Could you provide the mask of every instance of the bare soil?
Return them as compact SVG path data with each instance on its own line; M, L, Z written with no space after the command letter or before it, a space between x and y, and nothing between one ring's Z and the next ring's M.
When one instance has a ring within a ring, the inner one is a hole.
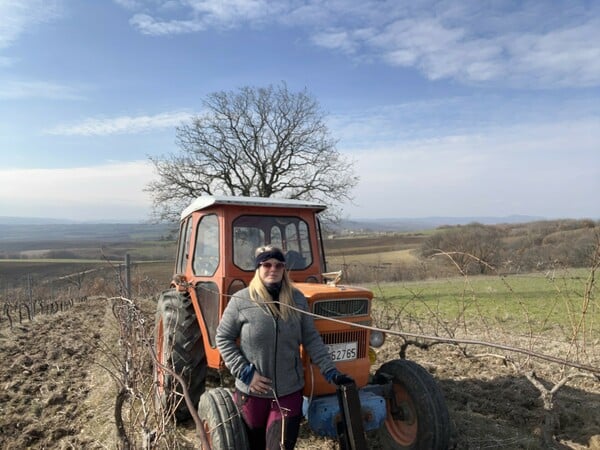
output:
M88 449L117 448L112 410L117 392L116 385L106 368L107 344L117 346L114 321L108 302L103 299L91 299L86 302L77 302L69 310L52 315L38 315L33 321L15 325L12 331L4 320L0 326L0 449ZM543 424L546 417L538 391L525 376L516 372L512 366L495 357L467 358L453 346L437 345L426 351L410 346L407 357L428 369L437 380L444 394L450 412L454 449L548 449L542 440ZM556 439L556 448L600 450L600 380L592 378L575 378L556 393L552 414L556 424L553 433ZM336 441L311 436L304 423L297 449L336 449ZM550 364L536 365L536 374L548 388L554 384L559 367ZM378 353L379 363L398 358L399 340L390 338ZM192 448L193 424L179 424L180 436L179 448ZM374 433L368 437L372 450L381 448Z
M89 376L104 323L104 304L97 302L75 304L70 310L52 315L38 315L33 321L15 325L12 331L5 321L0 329L0 384L0 448L13 449L88 448L92 442L88 439L82 439L80 433L91 413L82 407L85 400L93 389L111 389L106 386L90 385Z

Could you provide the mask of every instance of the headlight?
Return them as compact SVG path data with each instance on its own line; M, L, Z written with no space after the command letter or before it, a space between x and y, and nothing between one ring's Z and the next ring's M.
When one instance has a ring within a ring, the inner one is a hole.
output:
M385 335L383 332L379 331L371 331L370 336L370 345L373 347L378 348L382 346L385 340Z

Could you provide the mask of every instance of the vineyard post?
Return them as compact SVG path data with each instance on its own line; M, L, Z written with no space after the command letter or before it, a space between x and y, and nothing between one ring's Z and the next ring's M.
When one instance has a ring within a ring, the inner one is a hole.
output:
M30 320L32 320L33 319L34 310L33 289L33 279L31 274L27 274L27 280L28 294L30 311L33 311L33 312L30 312Z
M126 298L131 299L131 264L130 254L128 253L126 254L125 255L125 296Z

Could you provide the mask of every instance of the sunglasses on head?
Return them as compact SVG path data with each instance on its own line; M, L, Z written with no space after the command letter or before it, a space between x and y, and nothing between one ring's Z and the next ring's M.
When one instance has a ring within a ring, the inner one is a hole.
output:
M285 267L285 263L281 262L273 263L268 262L260 263L262 264L260 265L266 269L271 269L274 265L275 269L280 270L284 268Z

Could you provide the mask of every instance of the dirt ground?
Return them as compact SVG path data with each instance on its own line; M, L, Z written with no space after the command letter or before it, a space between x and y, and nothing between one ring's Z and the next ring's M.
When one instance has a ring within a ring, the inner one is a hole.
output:
M51 315L38 315L33 322L26 321L10 329L6 321L0 323L0 449L117 449L113 411L117 388L107 369L111 346L117 346L114 319L106 299L92 299L85 302L76 302L69 310ZM516 372L512 366L495 357L466 358L455 348L444 345L437 345L426 351L409 346L408 358L427 368L437 380L444 394L450 412L454 449L547 449L541 438L544 412L538 391L526 377ZM600 380L592 378L574 378L556 393L554 405L556 448L600 450ZM304 423L297 449L336 449L336 442L311 436ZM536 374L546 387L554 385L558 366L550 364L536 366ZM389 339L377 355L380 362L398 358L398 339ZM179 448L192 448L193 424L181 424ZM376 435L368 435L371 449L380 449Z

